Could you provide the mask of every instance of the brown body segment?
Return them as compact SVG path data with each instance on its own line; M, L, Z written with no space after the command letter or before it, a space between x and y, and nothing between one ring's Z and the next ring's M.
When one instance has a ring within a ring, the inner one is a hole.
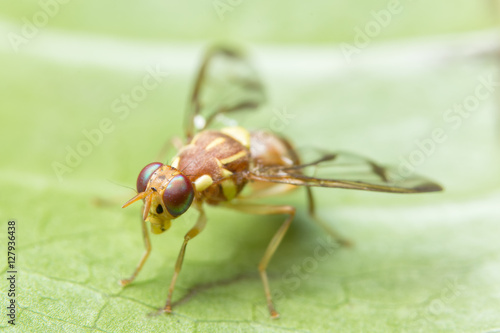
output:
M182 171L198 188L199 193L206 202L212 204L233 199L243 188L247 181L245 178L233 176L233 174L242 172L248 170L250 163L250 153L248 148L244 146L241 142L230 136L219 131L204 131L196 135L188 145L182 149L178 156L178 164L177 169ZM202 177L210 177L211 181L207 179L203 184L209 185L200 187L200 181L196 182Z
M251 133L250 140L251 170L258 170L263 167L278 166L291 166L300 164L300 159L290 143L285 139L278 136L272 133L264 131L255 131ZM264 196L268 193L272 196L274 192L284 193L297 187L290 185L279 184L268 182L253 181L251 184L253 191L257 194Z
M232 175L257 168L272 166L287 166L298 165L300 161L298 156L289 142L272 133L264 131L256 131L249 133L240 127L235 127L216 131L211 130L202 132L195 136L191 142L179 153L176 168L181 171L194 183L199 185L198 189L203 200L210 204L215 204L225 201L230 201L239 194L248 181L244 178ZM263 190L278 185L268 182L254 182L252 186L254 190ZM234 135L230 136L221 131L242 134L238 137ZM241 138L248 135L248 141Z
M264 131L256 131L251 133L250 140L250 149L253 168L257 168L271 166L291 166L300 164L300 159L290 143L285 139L280 137L275 134Z

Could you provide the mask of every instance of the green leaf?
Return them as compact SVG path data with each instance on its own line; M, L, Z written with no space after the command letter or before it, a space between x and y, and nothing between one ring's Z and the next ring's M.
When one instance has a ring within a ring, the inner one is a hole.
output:
M6 254L7 219L16 219L16 298L18 309L15 328L2 316L0 327L19 332L156 331L189 332L274 331L324 332L363 331L378 332L495 331L500 327L498 308L500 298L499 237L500 197L497 85L490 92L479 86L498 70L498 59L486 56L465 56L454 49L445 49L446 58L433 54L435 43L417 42L417 55L431 53L430 61L405 56L406 41L394 42L387 47L369 46L352 68L338 71L329 66L327 70L277 66L276 56L294 56L288 49L256 50L262 75L269 90L270 104L262 113L244 121L249 128L269 128L276 111L285 110L294 116L278 130L301 147L315 146L326 149L354 151L385 163L396 164L423 156L422 163L414 163L416 171L443 183L446 192L417 195L398 195L315 188L319 216L355 244L351 249L333 245L325 232L308 217L305 194L300 191L271 201L297 206L297 217L268 267L269 278L280 320L270 320L257 267L265 248L282 221L282 217L260 217L225 211L216 207L207 209L208 223L203 233L190 242L174 294L174 314L149 316L164 304L183 236L195 222L196 212L188 212L165 234L152 236L153 251L137 280L124 289L117 282L131 274L143 251L138 204L121 210L121 205L134 195L135 178L143 166L155 160L165 141L173 135L182 135L185 104L199 56L198 47L180 47L174 62L168 64L156 87L130 107L120 101L123 95L136 93L152 70L150 59L169 56L148 50L135 56L123 51L142 47L128 40L116 46L76 34L63 35L48 27L16 55L2 49L0 60L2 64L2 157L0 169L2 227L0 247ZM49 25L70 30L87 29L75 11L85 5L76 3ZM479 103L466 115L451 110L454 121L444 115L457 104L472 103L475 96ZM384 38L413 35L407 25L397 22ZM2 309L9 303L6 261L0 285ZM89 50L83 57L66 43L73 38L75 50L85 45L104 52L95 58ZM98 28L110 35L111 28L106 12L98 17ZM271 40L292 41L277 22ZM337 40L349 40L353 22L341 26ZM3 14L17 20L27 9L14 6ZM447 138L441 143L429 143L435 129L442 129ZM249 20L254 10L235 8L234 17ZM320 49L304 47L313 62L325 55ZM484 27L485 23L473 15L466 27ZM468 40L449 36L442 43L452 41L467 48ZM154 20L140 19L148 26L161 18L155 15ZM80 161L71 151L85 151ZM444 22L431 26L442 33ZM180 31L186 39L196 32ZM404 32L395 32L397 24L402 24ZM482 89L484 98L477 98L477 89ZM468 17L464 8L458 17ZM412 17L421 11L405 14Z

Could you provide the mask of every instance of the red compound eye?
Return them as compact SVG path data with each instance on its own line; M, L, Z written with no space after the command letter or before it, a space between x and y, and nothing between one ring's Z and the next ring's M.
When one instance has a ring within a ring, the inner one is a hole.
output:
M168 211L173 217L177 217L183 214L190 206L193 200L194 196L194 190L193 186L191 182L185 175L180 174L173 177L168 184L163 193L163 202L165 206Z
M149 180L154 172L164 164L158 162L154 162L147 165L142 169L137 179L136 187L138 192L138 193L143 192L146 190Z

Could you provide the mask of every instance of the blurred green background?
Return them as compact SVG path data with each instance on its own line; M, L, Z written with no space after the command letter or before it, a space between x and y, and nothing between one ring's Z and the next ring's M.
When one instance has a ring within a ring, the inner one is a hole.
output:
M499 237L500 199L500 129L498 80L500 42L498 37L499 1L243 1L236 0L112 2L51 0L2 3L0 11L1 173L1 247L6 249L7 218L17 219L18 311L15 329L2 319L0 326L21 332L60 331L144 331L170 330L175 332L280 331L320 332L325 331L435 331L490 332L499 329L498 308L500 297ZM301 191L274 201L296 205L300 213L269 267L271 287L282 294L274 302L283 317L273 322L268 316L257 264L282 217L258 218L209 207L207 229L190 244L173 300L181 300L172 316L146 316L164 303L182 237L196 218L192 211L175 222L167 234L152 237L153 253L135 283L122 290L116 282L131 273L143 250L137 206L122 210L120 205L132 196L138 171L156 158L166 139L182 133L186 100L205 47L221 41L246 47L268 90L269 103L260 114L242 120L250 128L273 128L273 117L283 111L293 116L276 129L300 147L315 146L328 149L353 151L394 166L424 155L414 170L439 181L447 190L443 193L407 196L324 189L316 190L319 214L356 244L352 249L339 249L312 267L307 266L326 234L307 218L305 196ZM153 71L159 84L124 108L123 97L135 93ZM67 164L68 151L88 148L88 153L63 172L54 167ZM90 146L85 133L95 133L101 125L107 131ZM2 309L8 303L6 279L0 279ZM437 128L447 136L443 143L428 143ZM97 198L112 201L110 205L96 206ZM292 288L286 278L292 276L300 282Z

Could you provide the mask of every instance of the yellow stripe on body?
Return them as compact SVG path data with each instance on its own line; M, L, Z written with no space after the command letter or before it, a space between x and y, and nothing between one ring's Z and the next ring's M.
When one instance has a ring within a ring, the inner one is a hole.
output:
M224 168L221 168L221 173L223 178L227 178L231 176L234 173Z
M237 160L242 157L244 157L247 153L247 152L243 150L233 155L223 159L220 159L221 164L228 164Z
M180 161L180 157L176 156L178 157L175 157L171 164L172 167L177 169Z
M240 143L247 148L250 148L250 135L249 131L244 128L239 126L234 126L236 127L227 127L220 130L220 132L221 132L231 137Z
M220 137L215 139L212 142L206 146L205 149L207 151L225 142L226 139L224 137Z
M227 178L234 174L230 171L226 169L225 169L223 165L219 159L215 158L215 160L219 167L221 171L222 178Z
M233 179L226 179L220 183L225 197L228 201L232 200L236 195L237 193L237 189Z
M213 184L213 179L208 175L203 175L199 177L194 181L195 189L199 192L203 191L209 187Z

